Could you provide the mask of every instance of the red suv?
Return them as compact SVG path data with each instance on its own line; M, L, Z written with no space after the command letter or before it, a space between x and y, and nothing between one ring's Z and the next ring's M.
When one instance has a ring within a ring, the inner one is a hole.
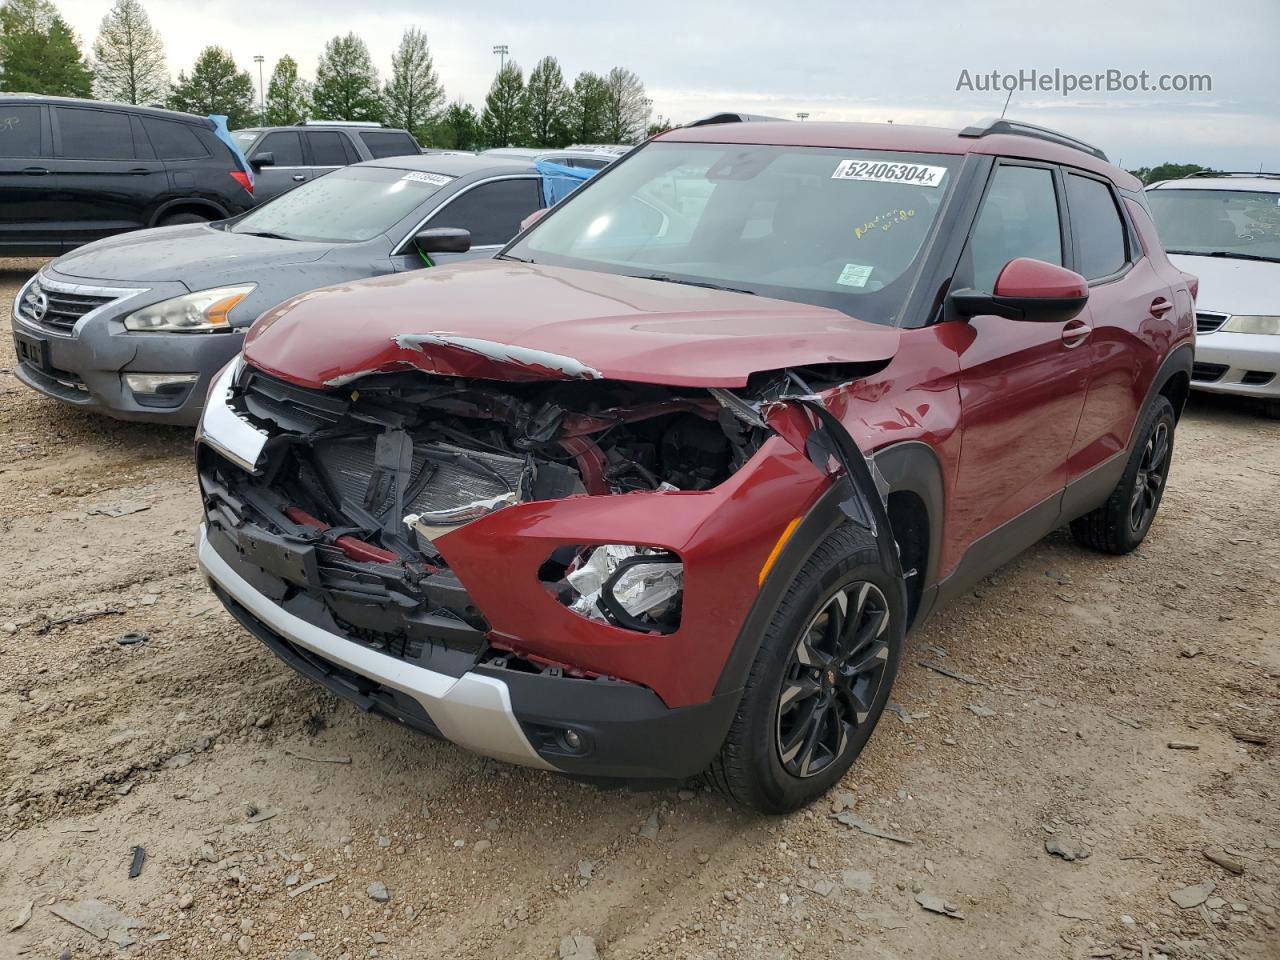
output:
M737 801L768 812L794 809L836 783L866 743L887 701L909 629L995 568L1064 523L1081 544L1114 554L1132 550L1148 532L1160 502L1192 365L1194 281L1165 259L1138 182L1086 144L1044 129L1002 121L958 132L896 126L770 122L716 123L667 132L615 163L489 260L346 284L303 294L263 315L213 387L199 435L198 466L206 513L198 557L214 591L238 620L291 666L360 706L493 757L588 778L669 779L705 773Z

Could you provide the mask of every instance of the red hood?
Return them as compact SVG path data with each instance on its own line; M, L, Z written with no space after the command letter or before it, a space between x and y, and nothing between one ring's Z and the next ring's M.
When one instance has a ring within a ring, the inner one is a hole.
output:
M741 387L753 372L812 364L888 360L897 351L898 330L864 322L831 309L735 293L586 271L490 260L376 278L321 289L295 297L263 315L248 334L244 356L254 366L296 384L316 388L344 383L370 373L416 368L435 373L503 380L603 378L692 387Z

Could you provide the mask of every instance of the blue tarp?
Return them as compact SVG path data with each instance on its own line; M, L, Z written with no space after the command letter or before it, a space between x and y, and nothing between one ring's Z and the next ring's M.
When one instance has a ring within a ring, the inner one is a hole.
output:
M590 168L570 167L544 160L535 163L537 171L542 177L544 206L550 207L564 198L598 171Z
M248 176L251 188L255 181L253 169L231 135L228 126L228 118L224 115L209 115L208 118L213 122L216 134L231 150L243 170Z

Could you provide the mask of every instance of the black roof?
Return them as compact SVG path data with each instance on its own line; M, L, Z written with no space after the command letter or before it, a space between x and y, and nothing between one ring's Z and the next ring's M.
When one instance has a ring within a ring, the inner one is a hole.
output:
M411 155L395 156L362 162L359 166L375 166L435 173L457 178L482 173L527 173L536 170L532 161L481 156L466 156L435 154Z
M101 100L74 98L17 92L19 93L0 93L0 102L24 101L28 102L94 108L108 108L168 119L199 123L205 126L212 126L212 122L207 117L158 107L128 104Z

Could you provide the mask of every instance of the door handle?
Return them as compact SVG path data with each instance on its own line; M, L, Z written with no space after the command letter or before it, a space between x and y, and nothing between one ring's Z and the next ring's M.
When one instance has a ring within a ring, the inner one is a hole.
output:
M22 172L25 174L33 176L41 176L48 175L49 171L46 167L30 167L24 168Z
M1069 348L1077 347L1084 343L1093 330L1085 321L1074 319L1066 324L1061 333L1061 338L1065 346Z
M128 171L132 175L144 175L150 172L147 168L133 168Z
M290 178L295 182L301 182L305 180L305 175L300 174L296 174Z
M1171 310L1173 309L1174 304L1164 297L1157 297L1152 302L1149 308L1151 314L1156 317L1162 317Z

